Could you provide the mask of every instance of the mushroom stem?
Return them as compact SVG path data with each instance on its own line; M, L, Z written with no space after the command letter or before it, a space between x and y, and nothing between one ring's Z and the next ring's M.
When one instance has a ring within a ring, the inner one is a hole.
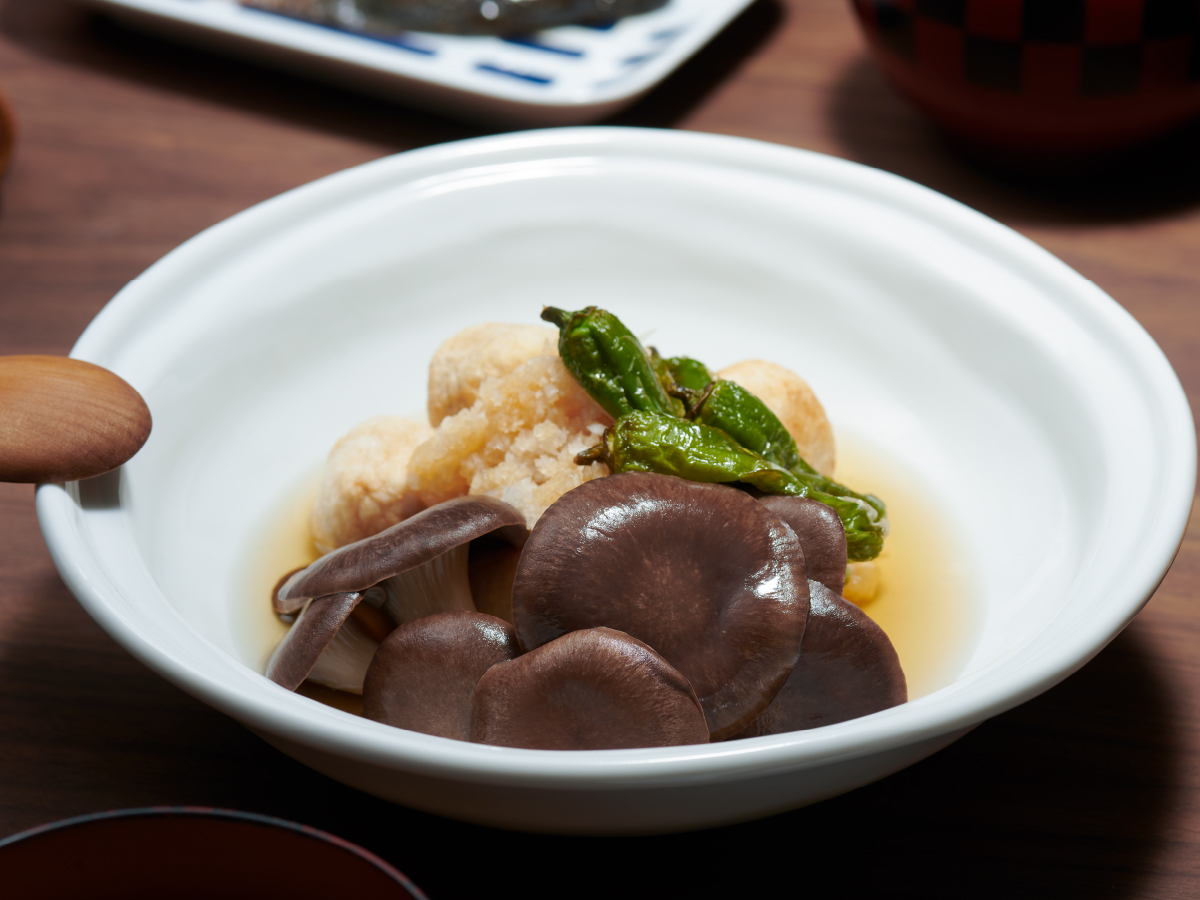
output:
M310 600L300 611L295 622L279 643L267 665L265 674L272 681L289 690L295 690L311 672L320 657L354 609L362 600L358 592L342 592Z
M461 611L476 612L468 579L469 544L463 544L438 556L424 564L386 579L380 585L387 593L382 607L398 625L440 612Z
M307 679L338 690L361 695L366 671L379 646L359 625L352 615L342 625L318 659Z

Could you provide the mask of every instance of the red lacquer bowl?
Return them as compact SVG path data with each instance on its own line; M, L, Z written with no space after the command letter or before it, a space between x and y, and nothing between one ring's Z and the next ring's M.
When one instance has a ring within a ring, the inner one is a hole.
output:
M1056 156L1125 147L1167 132L1200 113L1200 3L1195 0L851 0L875 58L892 85L949 132L981 145Z
M24 900L87 900L171 898L179 900L194 898L287 898L291 900L345 897L366 900L426 900L423 893L391 866L358 846L307 826L253 814L193 807L159 807L98 813L43 826L0 841L0 894Z

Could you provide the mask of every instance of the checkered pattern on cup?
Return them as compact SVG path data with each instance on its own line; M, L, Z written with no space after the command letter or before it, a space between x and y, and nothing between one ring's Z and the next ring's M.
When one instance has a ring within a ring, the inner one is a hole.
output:
M923 71L954 81L1012 94L1034 94L1045 97L1101 97L1183 87L1200 82L1200 0L853 0L866 29L875 31L886 52L902 57Z

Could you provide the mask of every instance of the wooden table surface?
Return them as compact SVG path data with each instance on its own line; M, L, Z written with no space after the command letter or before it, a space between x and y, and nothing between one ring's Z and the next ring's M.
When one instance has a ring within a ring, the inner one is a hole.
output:
M317 775L145 669L101 631L63 588L39 535L30 486L0 485L0 837L51 820L105 809L162 804L213 805L287 817L343 835L395 863L435 898L467 896L503 883L532 896L708 896L755 893L769 874L794 882L797 894L819 881L837 885L842 896L1167 898L1200 896L1200 612L1200 528L1195 516L1176 562L1144 613L1087 667L1038 699L992 720L932 759L851 794L771 819L688 835L633 839L581 839L519 835L469 826L389 805ZM189 236L255 203L326 174L397 151L487 133L480 129L132 33L59 0L0 0L0 83L21 122L16 155L0 194L0 353L66 353L85 325L126 282ZM830 153L914 178L1020 230L1098 283L1136 316L1165 350L1197 409L1200 383L1200 129L1180 135L1107 174L1081 179L989 175L958 155L884 84L866 57L846 0L760 0L708 48L616 123L736 134ZM463 852L483 854L489 863L462 865Z

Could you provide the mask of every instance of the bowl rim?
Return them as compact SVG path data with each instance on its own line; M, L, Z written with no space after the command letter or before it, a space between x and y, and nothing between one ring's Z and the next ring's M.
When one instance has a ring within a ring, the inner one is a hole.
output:
M191 818L241 822L286 830L331 845L349 853L386 875L410 893L415 900L427 900L426 895L401 872L386 861L355 843L317 828L274 816L216 807L162 805L108 810L76 816L39 825L0 839L0 856L9 848L40 836L78 828L84 828L99 822L117 819L152 818L172 819Z
M36 508L46 543L67 586L105 630L140 661L186 691L255 729L338 756L411 773L472 783L594 789L753 778L848 760L964 730L1042 693L1085 664L1129 623L1156 589L1178 551L1189 517L1196 484L1196 442L1190 407L1179 380L1157 344L1116 301L1033 241L952 199L900 177L822 154L736 137L648 129L585 127L522 132L474 139L410 151L340 172L272 198L202 232L165 256L122 290L88 326L70 355L104 365L107 350L182 277L261 234L304 217L318 217L382 187L515 160L536 161L609 155L692 162L817 183L871 198L946 230L1043 287L1124 352L1123 367L1144 390L1164 437L1157 449L1163 486L1155 520L1139 546L1141 554L1119 584L1121 603L1111 603L1050 651L1027 655L1014 672L997 671L1017 650L957 682L975 687L968 699L955 685L890 710L825 728L716 744L646 749L559 752L490 747L417 734L350 717L284 691L257 675L264 689L239 691L169 655L107 601L120 594L86 540L87 511L78 507L78 485L39 485Z

